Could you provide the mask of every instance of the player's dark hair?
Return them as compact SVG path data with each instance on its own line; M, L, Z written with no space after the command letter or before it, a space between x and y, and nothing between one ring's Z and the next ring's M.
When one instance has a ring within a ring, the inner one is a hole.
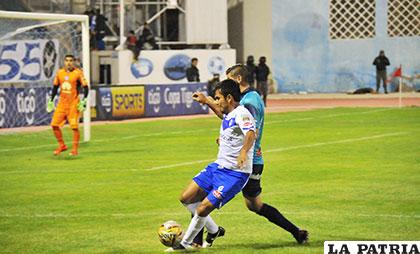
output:
M198 59L194 57L194 58L191 59L191 62L198 61Z
M65 55L65 58L72 58L74 60L75 59L74 55L70 54Z
M249 72L247 67L245 65L241 64L237 64L233 66L232 66L226 70L226 75L230 74L231 75L235 77L239 75L244 78L247 77Z
M239 102L241 98L241 94L240 90L239 85L236 81L230 79L226 79L216 85L215 90L215 91L220 90L220 92L225 98L229 95L231 95L237 103L238 102Z

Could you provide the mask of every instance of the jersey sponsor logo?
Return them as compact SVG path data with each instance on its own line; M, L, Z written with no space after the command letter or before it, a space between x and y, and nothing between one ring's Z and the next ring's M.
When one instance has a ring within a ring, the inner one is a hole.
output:
M246 122L242 125L244 125L244 127L253 127L253 126L252 122Z
M137 62L131 64L130 68L131 72L131 73L136 79L148 76L153 72L153 68L154 68L152 61L146 58L139 58Z
M166 77L171 80L180 80L186 77L186 70L190 67L191 63L191 61L190 57L184 54L178 54L171 57L165 62L164 67L164 72Z
M214 56L209 59L207 67L210 74L222 74L226 68L226 65L223 58L219 56Z
M218 189L213 191L212 194L218 199L222 199L223 192L222 192L224 188L224 186L219 186Z
M56 50L58 47L58 40L21 40L17 41L6 41L0 43L0 83L9 82L7 83L42 81L50 80L58 67L57 55Z
M70 83L68 81L64 81L61 86L61 91L59 91L67 94L70 94L71 92L71 88L72 88ZM68 78L67 76L66 78Z

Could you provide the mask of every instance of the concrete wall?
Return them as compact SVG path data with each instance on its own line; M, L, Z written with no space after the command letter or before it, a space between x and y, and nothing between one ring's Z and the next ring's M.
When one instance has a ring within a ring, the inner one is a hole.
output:
M228 1L228 37L231 47L237 49L237 62L245 62L248 55L253 55L257 64L259 56L267 56L267 65L272 66L272 17L272 0L249 0L237 1L239 0Z
M387 37L387 0L376 0L376 34L374 38L353 40L329 40L329 0L277 0L272 2L273 25L272 29L273 41L273 68L279 91L284 92L300 91L319 92L341 92L363 87L375 87L375 68L372 64L373 60L378 54L380 49L384 50L392 65L388 68L388 75L402 63L403 69L403 75L413 75L420 72L420 36L408 37Z

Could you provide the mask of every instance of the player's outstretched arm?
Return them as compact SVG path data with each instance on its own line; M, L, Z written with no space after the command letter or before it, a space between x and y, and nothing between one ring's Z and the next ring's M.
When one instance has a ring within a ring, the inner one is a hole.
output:
M251 130L247 132L245 138L243 147L241 148L239 156L237 158L237 163L239 168L243 168L244 167L247 160L247 154L249 150L250 150L254 143L256 136L255 132Z
M192 97L194 98L192 99L202 104L206 104L220 119L223 119L223 114L219 108L215 103L214 100L210 99L212 97L206 97L203 93L199 92L195 92Z

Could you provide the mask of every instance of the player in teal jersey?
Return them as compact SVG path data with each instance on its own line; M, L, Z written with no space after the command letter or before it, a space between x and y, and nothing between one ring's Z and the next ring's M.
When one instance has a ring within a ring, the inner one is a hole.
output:
M291 233L298 243L302 244L308 241L308 231L299 229L299 228L288 220L275 208L263 202L261 196L262 189L260 181L264 166L261 149L261 142L264 124L264 103L259 94L248 84L246 79L248 72L246 66L241 64L237 64L229 68L226 72L227 77L236 81L239 83L242 97L240 101L240 104L245 106L255 119L257 132L257 137L254 150L253 167L253 171L248 182L242 191L247 208L252 211L266 218L271 222ZM203 94L198 92L193 95L194 100L204 104L208 105L217 116L222 119L223 115L211 97L207 97ZM208 235L204 244L203 247L211 246L216 237ZM199 242L200 239L195 239L194 242Z

